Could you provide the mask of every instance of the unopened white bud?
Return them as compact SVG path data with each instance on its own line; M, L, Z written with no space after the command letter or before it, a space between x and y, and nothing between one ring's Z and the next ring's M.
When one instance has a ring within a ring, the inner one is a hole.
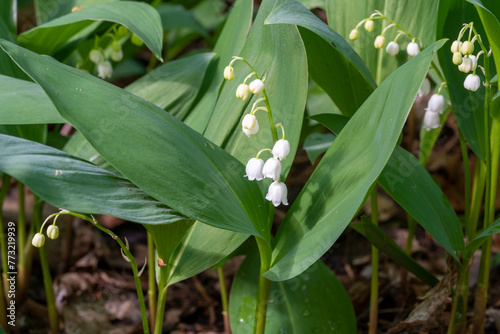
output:
M419 97L427 95L430 91L431 86L430 81L426 78L425 78L420 88L419 87L418 95Z
M377 36L374 42L374 47L378 49L383 48L385 45L385 37L381 35L380 35L378 36Z
M49 238L54 240L58 238L59 234L59 230L58 226L54 225L50 225L47 229L47 235Z
M473 53L474 51L474 45L473 43L469 41L464 41L460 48L460 52L464 55L469 55Z
M91 61L97 65L105 61L104 55L103 54L100 50L96 49L92 49L89 54L89 58Z
M450 49L452 53L459 52L460 50L460 42L457 40L453 42L451 47Z
M399 46L397 42L392 41L387 45L386 50L386 51L389 55L394 56L398 54L399 52Z
M44 235L40 233L36 233L32 240L32 245L35 247L39 248L43 246L45 242L45 237Z
M457 66L461 64L463 60L462 57L463 59L462 53L460 52L455 52L453 55L452 60L453 64L457 65Z
M469 59L470 58L472 63L471 70L473 70L474 71L477 67L477 57L473 55L469 55Z
M261 93L264 89L265 87L263 82L259 79L256 79L249 84L249 89L252 93L256 95Z
M368 19L368 20L365 21L364 27L368 32L372 32L374 29L374 24L373 20Z
M249 137L252 135L256 134L259 130L259 124L257 120L255 115L251 114L246 114L248 115L245 115L242 121L242 129L245 134Z
M246 100L248 98L249 92L249 86L246 84L240 84L237 88L236 93L236 97L242 99L242 100Z
M353 29L350 33L349 35L349 39L352 40L356 40L358 38L359 34L358 30L357 29Z
M226 66L224 70L224 78L229 81L233 80L235 76L234 73L234 68L231 66Z
M479 76L474 74L469 74L466 78L464 82L464 88L471 91L477 91L477 90L480 86L481 82Z
M118 62L122 60L123 58L123 51L121 49L118 51L112 50L111 55L111 59L116 62Z
M419 47L418 43L414 42L410 42L407 47L407 51L408 55L412 56L416 56L420 51L420 47Z

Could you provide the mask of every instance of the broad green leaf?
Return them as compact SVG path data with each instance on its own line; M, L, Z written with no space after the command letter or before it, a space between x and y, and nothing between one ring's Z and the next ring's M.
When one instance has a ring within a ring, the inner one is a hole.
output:
M378 181L388 194L422 225L448 252L458 259L458 254L464 247L461 225L453 208L439 187L426 170L412 154L397 145L392 153L390 158L379 177ZM315 118L338 135L342 129L347 119L339 115L316 115Z
M171 114L179 119L184 119L190 108L200 88L205 71L214 57L214 53L202 53L165 63L134 82L124 89L166 110Z
M405 121L435 52L443 45L445 41L440 41L425 49L418 55L397 70L376 89L349 121L325 155L286 215L273 242L272 267L263 275L273 280L285 280L296 276L305 270L330 248L349 223L359 208L367 192L378 177L393 152Z
M500 13L500 3L497 1L484 1L488 6L486 8L481 0L466 0L475 6L480 17L489 40L492 53L495 63L497 69L500 69L500 42L499 38L500 34L500 24L497 17Z
M17 39L20 45L33 51L39 53L52 55L62 47L66 43L77 40L84 37L82 30L96 22L107 21L122 24L138 36L144 42L158 59L162 59L161 55L163 32L160 17L157 11L148 4L128 1L118 1L120 2L104 3L89 7L66 15L55 19L21 34ZM86 31L87 34L92 31Z
M267 223L267 205L257 184L244 178L245 167L230 155L160 108L119 88L83 72L60 63L49 57L40 56L6 41L0 41L2 47L26 73L42 87L63 117L86 137L95 149L122 174L150 195L186 216L214 226L268 238L270 228Z
M450 38L445 47L441 49L438 53L439 62L446 80L454 115L457 122L470 147L479 158L484 159L484 144L482 138L484 131L484 98L485 90L482 86L475 92L468 91L462 86L467 75L459 71L456 65L452 63L451 43L457 39L460 30L464 23L474 22L474 26L482 37L484 42L488 44L486 36L482 27L477 13L472 5L464 0L440 0L439 5L438 18L436 26L436 38ZM482 74L479 70L477 73L482 79Z
M0 75L0 101L2 101L2 107L0 110L0 124L37 124L60 123L65 123L64 119L60 116L50 100L42 89L35 83L6 76Z
M309 84L308 95L306 105L306 111L309 119L314 115L326 113L331 114L341 114L341 113L337 106L333 102L329 96L323 89L314 82L310 80Z
M37 20L38 24L42 24L54 19L72 12L73 7L81 8L82 6L85 8L98 4L116 1L119 0L67 0L63 1L59 0L34 0L35 10Z
M319 8L325 8L325 0L300 0L298 1L308 9Z
M295 24L300 26L299 30L307 52L308 67L311 78L326 91L345 116L352 116L375 88L376 84L367 67L347 42L339 35L335 33L324 23L296 0L279 0L270 15L266 20L266 24Z
M451 112L451 108L447 108L445 112L440 116L440 121L441 127L436 129L432 129L428 131L423 127L423 122L420 131L420 136L419 157L419 161L422 166L426 166L432 150L441 131L443 127L446 122L446 120Z
M436 277L423 267L411 257L407 254L387 235L377 226L363 216L362 221L358 223L353 222L349 225L369 240L372 245L389 256L393 260L398 264L406 269L424 282L431 286L436 285L439 281Z
M224 69L235 55L239 55L244 44L252 22L253 0L237 0L233 6L222 31L213 50L218 56L218 60L209 66L206 73L206 90L197 102L193 107L185 121L191 127L201 133L204 133L214 110L224 79L222 74Z
M311 133L304 141L302 148L305 150L310 160L313 165L318 157L328 149L334 141L335 137L334 135L329 133L325 134L321 133Z
M483 243L487 240L487 237L497 233L500 233L500 219L498 219L494 222L482 232L478 235L472 240L469 243L465 248L463 256L467 260L471 258L475 252L475 251L479 249Z
M88 162L53 148L30 141L15 137L0 134L0 170L20 180L42 199L57 207L77 212L95 214L106 214L143 224L166 224L185 218L148 195L125 178L106 171Z
M8 30L14 35L17 33L17 0L2 0L0 3L0 21L3 21L6 25Z
M357 333L355 316L353 307L348 295L341 283L325 264L318 261L306 271L295 278L282 282L271 282L265 332L270 334L281 333L285 334L302 333L333 333L352 334ZM232 284L229 303L229 312L231 328L234 333L248 334L253 333L260 262L258 252L252 252L242 264Z
M331 0L326 2L326 11L329 25L347 41L350 33L360 21L370 16L377 9L397 23L414 37L421 38L424 48L435 42L436 12L438 0L355 0L351 1L339 0ZM371 33L365 30L363 25L358 29L359 35L357 40L349 42L365 63L379 85L392 72L408 60L408 56L406 52L406 47L410 39L402 35L398 40L400 51L396 58L385 53L385 49L374 49L374 40L381 32L383 28L389 25L388 21L375 20L375 29ZM384 34L386 38L386 44L393 40L397 33L398 28L391 28Z
M188 28L197 32L205 38L210 37L206 31L196 19L190 11L186 10L183 6L179 5L174 5L166 3L161 3L157 8L160 15L162 24L163 26L163 30L167 30L183 28Z
M286 139L290 142L291 150L289 156L282 163L282 176L286 176L292 163L294 154L298 145L307 94L307 69L306 56L302 41L296 27L289 25L281 25L265 26L264 22L275 2L274 0L264 0L260 7L245 45L239 56L245 58L255 69L260 77L266 74L266 89L271 108L274 123L283 123L286 131ZM270 128L269 118L265 111L260 111L256 114L260 127L259 132L250 138L244 135L241 129L241 122L245 114L249 113L254 101L263 96L255 96L251 94L246 102L236 98L235 93L237 87L251 71L246 64L238 60L234 65L235 75L235 80L225 82L213 114L205 132L205 136L224 148L245 164L263 148L272 148L273 143ZM263 160L269 157L263 155Z
M21 79L28 79L25 73L19 69L6 53L0 50L0 74ZM4 19L0 18L0 38L5 39L9 41L14 43L15 41L14 37L7 25L4 21Z
M34 124L8 125L4 125L0 123L0 134L3 134L18 137L29 140L41 143L45 143L47 139L47 126L43 124Z

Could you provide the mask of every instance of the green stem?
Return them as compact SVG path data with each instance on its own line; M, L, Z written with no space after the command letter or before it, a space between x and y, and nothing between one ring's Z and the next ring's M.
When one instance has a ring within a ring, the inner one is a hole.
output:
M163 322L165 310L167 293L168 289L167 279L169 274L167 267L160 267L160 278L158 284L158 288L159 292L157 308L157 315L155 321L155 327L154 334L161 334L162 332Z
M467 232L467 229L470 215L471 195L471 190L470 169L467 149L467 145L464 137L460 129L458 130L460 143L463 162L464 173L465 193L465 215L464 219Z
M3 215L3 211L2 209L4 200L7 194L9 187L11 178L8 174L3 174L2 181L2 187L0 190L0 247L2 255L1 262L2 260L2 271L3 275L7 275L8 270L7 265L8 264L7 257L7 252L6 237L4 232Z
M228 334L231 333L230 326L229 318L228 316L229 312L228 307L228 295L225 281L225 277L224 273L223 266L220 266L217 270L221 293L222 315L223 315L224 325L224 333Z
M463 269L460 269L458 275L456 287L453 299L451 312L450 317L447 334L452 334L456 333L456 318L459 305L460 297L462 296L462 292L464 288L466 289L463 284L466 273ZM459 321L465 316L464 310L460 310L462 315Z
M17 235L18 233L18 266L24 267L25 259L23 250L25 249L26 241L26 229L25 208L24 185L18 181L18 201L19 205L18 218Z
M156 294L156 285L155 262L155 250L153 238L149 232L147 232L148 252L148 299L149 303L150 315L151 330L154 331L154 322L156 318L156 305L157 301Z
M477 233L477 227L478 223L484 194L485 184L486 179L485 176L486 172L485 169L485 165L480 159L476 159L475 166L473 181L470 215L469 216L469 220L466 226L466 233L470 241L474 238Z
M377 248L372 245L372 253L371 266L372 264L370 299L369 326L369 334L377 334L378 304L378 287L379 283L378 280L379 258L379 252ZM378 207L378 201L377 186L375 186L372 191L370 198L371 198L371 221L378 227L378 213L377 215Z
M4 330L5 332L7 329L7 318L5 300L3 279L1 279L0 282L0 328Z
M257 299L257 305L255 319L254 330L254 334L264 334L265 332L266 319L269 293L270 289L271 281L262 275L264 273L269 270L270 266L271 254L271 250L270 246L268 242L258 237L255 237L258 245L261 261L259 280L258 284Z

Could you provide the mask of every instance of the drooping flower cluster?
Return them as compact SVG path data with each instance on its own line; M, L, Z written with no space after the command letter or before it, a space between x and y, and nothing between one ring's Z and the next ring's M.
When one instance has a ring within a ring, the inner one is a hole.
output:
M45 225L49 220L50 218L55 217L53 223L54 224L49 225L49 226L46 231L48 237L53 240L57 239L59 236L59 229L56 223L59 214L63 214L67 212L66 210L62 210L60 213L49 216L43 223L40 229L40 232L36 233L32 239L32 245L37 248L42 247L45 243L45 237L43 233L43 229Z
M352 40L356 40L359 35L358 29L364 24L365 31L371 32L375 29L374 20L379 19L386 20L392 23L383 29L381 33L374 39L374 47L381 50L386 44L386 40L385 36L386 31L393 27L398 28L398 33L394 39L387 44L386 51L390 56L396 56L400 50L399 44L396 42L401 35L405 35L412 41L407 46L406 52L410 56L416 56L420 51L421 47L420 42L417 38L413 37L399 25L392 20L383 15L380 11L376 10L373 14L359 22L354 29L350 32L349 37Z
M281 174L282 168L281 161L285 159L290 151L290 144L285 138L285 131L283 125L280 123L276 125L272 124L272 114L265 90L265 83L266 75L261 80L257 74L246 60L240 57L234 57L230 64L224 68L224 78L227 80L234 80L235 76L233 65L237 60L241 60L247 64L252 70L250 74L246 76L242 83L237 88L236 93L236 97L245 101L251 93L257 95L263 93L263 97L257 99L253 104L250 113L245 115L242 120L242 130L245 135L249 137L258 133L259 129L259 123L256 116L256 112L262 110L268 114L271 124L271 128L274 144L272 149L266 148L259 151L256 155L249 160L246 166L246 177L251 181L255 180L259 181L270 177L273 181L269 187L265 198L277 207L281 204L288 205L287 196L287 187L281 180ZM263 152L270 152L273 156L265 161L259 157ZM282 131L282 138L278 140L276 130L279 126ZM249 84L245 83L253 76L257 77ZM265 106L259 105L264 102Z
M440 94L440 91L443 86L441 86L437 94L433 94L429 100L424 117L423 123L424 128L428 131L441 127L440 120L440 115L443 114L444 110L445 101L444 96Z
M457 39L452 44L450 51L453 53L452 62L457 65L459 70L464 73L468 73L472 70L472 73L468 75L464 81L464 88L471 91L477 91L481 84L481 81L478 75L476 75L476 69L478 65L479 56L484 53L484 46L482 43L480 35L479 36L471 23L467 24L461 29ZM477 40L481 47L482 48L477 55L473 55L474 49L474 45ZM469 31L468 39L462 43L461 39L468 29Z
M110 37L112 40L111 44L104 49L99 46L99 37L96 37L95 42L94 48L90 51L89 56L89 60L95 64L97 68L97 76L104 80L111 78L113 71L113 67L110 59L115 62L120 62L123 58L122 42L122 38L129 34L127 27L121 26L119 28L114 30L114 32L109 32L102 37Z

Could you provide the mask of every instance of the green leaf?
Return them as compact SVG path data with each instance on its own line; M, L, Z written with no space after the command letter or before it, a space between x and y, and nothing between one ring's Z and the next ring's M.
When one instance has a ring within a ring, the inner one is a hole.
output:
M301 273L330 248L349 223L359 208L367 192L382 171L397 143L401 130L436 50L443 45L445 41L440 41L427 48L388 77L365 102L350 120L329 149L288 212L273 242L272 267L263 275L273 280L285 280Z
M323 153L326 152L333 142L335 138L335 136L329 133L325 134L321 133L311 133L304 141L303 148L306 152L310 160L313 165L318 157Z
M20 180L42 199L57 207L82 213L101 214L106 214L139 223L148 224L166 224L185 218L148 195L124 178L99 168L88 162L53 148L30 141L15 137L0 134L0 170Z
M398 264L406 269L424 282L431 286L431 287L435 285L440 281L438 279L406 253L388 236L377 226L363 216L362 221L358 223L352 223L349 225L369 240L372 245L389 256L393 260Z
M278 333L333 333L352 334L357 333L354 309L347 293L342 285L336 277L323 263L318 261L306 271L300 275L288 281L271 283L266 321L265 333L273 334ZM242 334L253 333L255 314L260 261L258 254L256 250L244 260L232 284L229 303L229 313L232 332Z
M118 23L125 26L139 37L158 59L162 59L161 55L163 32L160 17L157 11L148 4L128 1L120 1L118 2L106 3L93 6L74 12L53 20L23 33L17 38L20 45L33 51L39 53L52 55L57 51L65 44L79 39L85 37L83 33L88 34L92 31L83 30L88 27L94 22L99 22L106 21Z
M367 67L347 42L339 35L331 31L329 27L296 0L280 0L266 20L266 24L297 24L307 52L308 66L311 78L326 91L345 116L352 116L375 88L376 84ZM339 79L332 81L334 77Z
M23 71L19 69L6 53L0 50L0 74L22 79L26 79L28 78ZM0 38L5 39L9 41L14 43L15 41L14 37L9 28L2 18L0 18ZM9 2L1 2L4 4ZM6 13L1 11L0 11L0 13Z
M377 9L397 23L414 37L421 38L424 48L435 42L436 13L437 1L429 0L424 1L400 0L355 0L351 1L339 0L326 1L326 10L329 26L339 33L346 41L350 33L360 21L370 16ZM407 43L411 41L403 35L397 40L400 45L400 52L396 57L388 55L384 49L374 49L374 40L389 23L384 20L375 20L375 29L371 33L365 30L363 25L358 29L359 35L357 40L349 42L365 63L369 70L375 78L376 82L380 84L387 76L409 59L406 50ZM391 28L384 35L386 39L386 44L396 36L397 28Z
M266 73L266 91L271 106L274 123L283 123L291 149L289 156L282 163L282 177L286 176L293 161L293 157L297 148L301 130L303 116L307 94L307 73L306 56L301 39L296 27L289 25L264 26L264 21L274 5L275 0L264 0L260 7L245 45L239 56L245 58L255 69L261 78ZM249 113L254 100L263 96L250 96L246 102L234 97L237 87L251 71L243 61L238 61L234 64L235 80L225 82L216 106L204 135L228 151L245 164L263 148L271 148L273 144L270 129L269 117L265 111L260 111L256 113L260 128L259 133L249 138L244 135L241 129L241 122L245 114ZM222 70L218 75L222 76Z
M209 37L208 33L205 30L201 25L196 19L190 11L186 10L183 6L179 5L174 5L166 3L161 3L157 8L160 15L162 24L163 26L163 30L167 30L183 28L188 28L197 32L205 38Z
M440 188L425 169L413 155L397 145L392 153L390 158L379 177L378 181L388 194L411 215L451 254L458 260L458 254L464 247L461 225L453 208ZM347 119L339 115L318 115L313 117L336 133L340 133Z
M88 139L92 146L123 175L146 192L175 210L189 217L217 227L260 236L267 240L270 234L267 222L267 205L257 184L244 178L245 167L230 155L160 108L119 88L83 72L60 63L49 57L40 56L6 41L0 41L0 45L15 61L19 66L43 88L62 116Z
M37 20L38 24L42 24L54 19L72 12L73 7L81 8L82 6L86 8L97 4L118 1L119 0L67 0L63 1L59 0L34 0L35 10Z
M0 101L2 101L2 107L0 110L0 119L2 124L37 124L60 123L65 123L64 119L60 116L56 109L43 90L35 83L6 76L0 75Z
M469 243L465 248L463 255L464 259L470 259L486 240L487 237L500 232L500 219L498 219L494 222L484 230L472 240Z
M225 67L231 60L232 56L239 55L244 44L252 22L253 4L253 0L237 0L233 6L222 31L213 50L218 56L218 60L210 65L206 73L207 87L200 99L192 109L184 122L202 134L205 130L214 110L224 79L222 74Z
M202 53L165 63L134 82L124 89L166 110L171 114L179 119L183 120L186 116L199 90L202 83L201 77L205 73L208 66L214 57L214 53Z
M452 54L450 50L451 44L456 39L463 24L473 21L475 27L484 39L485 34L476 11L472 5L462 0L439 0L438 18L436 28L436 34L437 38L449 38L447 45L438 52L438 59L445 77L452 104L453 112L459 126L469 145L474 152L480 159L484 159L484 144L482 138L484 131L484 97L485 91L483 85L475 92L468 91L462 86L467 74L460 72L457 67L452 61ZM476 73L481 76L480 71Z

